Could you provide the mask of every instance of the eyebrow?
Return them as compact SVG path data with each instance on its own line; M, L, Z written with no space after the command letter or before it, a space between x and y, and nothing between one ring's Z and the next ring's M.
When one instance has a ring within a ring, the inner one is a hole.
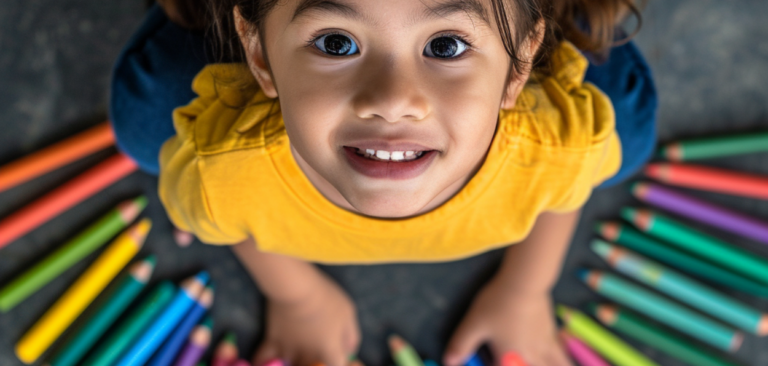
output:
M462 12L470 16L474 16L480 19L488 26L490 26L489 16L487 10L479 0L448 0L442 1L437 5L428 8L418 17L416 17L411 21L416 22L432 18L445 18L456 13ZM313 11L329 13L356 20L367 20L365 16L352 6L336 0L302 0L297 7L293 14L292 21Z

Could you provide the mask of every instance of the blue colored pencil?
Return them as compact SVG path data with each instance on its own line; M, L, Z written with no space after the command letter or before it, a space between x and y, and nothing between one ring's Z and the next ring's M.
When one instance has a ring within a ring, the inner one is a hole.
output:
M189 278L182 283L179 290L174 298L171 302L131 347L128 352L123 355L117 365L120 366L139 366L144 365L167 337L179 323L192 307L197 299L200 295L209 279L209 273L202 271L195 276Z
M464 365L465 366L485 366L485 364L477 353L474 353Z
M192 329L196 326L210 307L213 301L214 293L213 285L209 285L202 293L193 306L187 315L168 338L157 353L152 357L148 366L167 366L172 364L179 352L186 342Z

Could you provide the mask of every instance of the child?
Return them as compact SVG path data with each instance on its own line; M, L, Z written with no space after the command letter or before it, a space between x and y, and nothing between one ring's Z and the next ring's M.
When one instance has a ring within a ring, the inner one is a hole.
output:
M164 144L160 155L160 196L174 224L210 244L230 244L268 299L266 337L256 356L257 362L278 356L300 366L322 361L330 366L342 366L360 343L354 305L340 288L309 262L334 264L453 260L511 244L497 274L481 291L449 343L444 360L447 366L459 365L483 343L488 343L497 357L514 350L532 365L569 365L557 341L549 291L559 275L559 267L578 218L578 210L596 186L618 172L622 155L611 102L595 85L582 82L588 61L563 37L599 50L613 39L611 31L621 1L586 2L503 0L486 1L456 0L321 1L313 0L218 0L211 8L225 40L228 27L237 32L228 54L247 63L206 65L192 83L198 98L174 111L175 135ZM577 15L586 21L592 36L582 34L572 21ZM645 76L625 84L650 87ZM653 110L654 102L639 101L643 111ZM633 155L635 163L648 157L643 150ZM652 118L634 126L646 132ZM638 145L652 146L652 136Z

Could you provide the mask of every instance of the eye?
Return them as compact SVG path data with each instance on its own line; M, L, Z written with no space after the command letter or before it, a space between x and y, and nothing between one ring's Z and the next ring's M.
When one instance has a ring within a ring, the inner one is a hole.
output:
M349 56L358 53L358 47L354 41L351 38L341 34L335 33L331 33L318 37L314 42L315 47L324 53L334 56Z
M424 49L424 55L429 57L442 58L456 58L465 52L469 47L468 43L455 36L441 36L431 40Z

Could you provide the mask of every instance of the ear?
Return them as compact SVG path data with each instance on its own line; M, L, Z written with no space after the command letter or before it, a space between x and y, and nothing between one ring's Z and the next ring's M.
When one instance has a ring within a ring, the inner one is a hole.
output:
M274 81L267 62L265 56L258 31L250 31L250 25L241 15L239 7L234 7L234 14L235 26L240 40L244 49L248 65L266 96L270 98L275 98L278 96Z
M530 70L524 70L521 74L515 75L508 81L505 94L501 104L501 109L511 109L515 106L517 98L522 90L530 75ZM534 36L529 38L520 50L524 60L528 62L532 62L543 41L546 29L546 25L543 19L536 24Z

